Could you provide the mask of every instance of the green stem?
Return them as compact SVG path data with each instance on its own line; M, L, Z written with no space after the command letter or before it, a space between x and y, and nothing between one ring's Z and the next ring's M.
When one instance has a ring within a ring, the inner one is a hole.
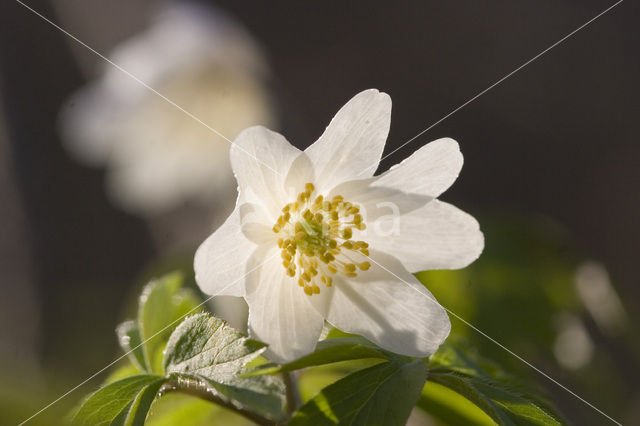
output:
M235 412L260 425L270 426L274 426L278 423L259 414L241 407L239 407L213 393L203 382L196 380L181 379L177 380L173 379L167 382L161 389L161 394L165 394L169 392L177 392L197 397L214 403Z
M286 388L287 410L290 417L302 404L301 398L295 377L290 372L282 373L283 380Z

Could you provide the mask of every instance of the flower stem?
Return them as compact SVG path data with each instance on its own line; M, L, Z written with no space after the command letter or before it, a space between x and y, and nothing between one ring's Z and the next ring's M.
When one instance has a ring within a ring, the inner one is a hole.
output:
M289 417L300 407L302 403L297 384L296 380L292 373L286 372L282 374L283 380L286 388L287 410Z
M250 410L237 406L230 402L218 396L209 389L206 384L198 380L187 380L182 378L177 380L173 379L164 384L161 390L161 394L165 394L169 392L177 392L197 397L214 403L235 412L260 425L271 426L276 426L276 422Z

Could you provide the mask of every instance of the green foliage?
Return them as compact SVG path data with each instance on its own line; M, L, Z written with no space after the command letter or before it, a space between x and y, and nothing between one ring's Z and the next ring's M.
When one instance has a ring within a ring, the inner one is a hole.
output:
M140 328L137 322L132 320L129 320L122 323L117 327L116 332L121 348L127 353L132 363L141 371L150 371L145 355L140 332Z
M314 352L289 363L281 365L267 364L258 367L246 375L273 374L279 372L287 372L305 368L349 360L373 358L384 359L399 359L399 356L390 352L384 350L363 338L358 336L327 339L319 342Z
M491 363L480 359L473 354L449 343L445 343L436 354L432 356L428 363L429 369L429 380L453 390L475 404L500 425L562 425L562 420L542 397L533 394L528 390L516 379L501 371L498 367Z
M354 373L330 385L301 407L293 416L290 425L333 425L338 424L361 425L404 425L420 394L427 376L427 367L420 359L409 362L385 362Z
M79 408L72 421L72 425L77 426L121 425L132 426L143 425L152 402L160 388L167 379L153 375L135 375L120 380L107 385L89 396Z
M256 410L274 419L281 419L284 415L284 384L276 377L271 376L253 377L240 377L247 363L259 356L266 348L265 344L248 338L227 325L224 321L206 314L198 314L185 320L172 334L166 348L164 362L165 371L169 374L186 376L187 380L194 378L203 381L208 391L228 401L249 409Z
M452 425L481 426L491 426L497 424L477 406L463 396L450 389L432 381L428 380L423 389L419 400L417 406L418 407L443 424Z
M318 344L315 352L283 365L265 364L260 355L267 349L265 344L249 338L208 313L197 313L181 319L199 305L193 294L181 289L181 276L171 275L146 285L140 300L137 320L125 321L117 329L120 344L129 355L130 363L119 367L107 380L104 386L86 399L75 412L72 425L143 425L152 405L178 393L189 395L176 400L152 416L153 424L200 424L228 417L230 422L246 419L262 424L321 425L347 424L352 425L404 425L416 405L444 424L467 424L481 426L497 423L503 425L558 425L562 420L542 398L530 392L494 364L481 359L464 346L446 343L428 360L411 358L386 351L361 337L335 332ZM293 397L285 404L285 384L280 375L304 368L317 373L315 395L305 389L306 403L297 408Z
M417 399L418 406L446 424L466 424L482 426L497 423L501 425L562 425L562 419L548 404L544 399L527 389L515 378L505 373L496 365L480 358L463 346L445 343L420 370L413 367L417 361L387 353L363 339L349 337L328 340L318 347L318 352L279 367L269 366L259 367L254 373L286 371L345 360L373 358L387 359L387 361L348 375L323 389L295 413L291 424L404 424ZM425 377L421 376L421 370L428 371L429 382L423 387ZM384 395L384 403L377 400L380 395Z
M147 371L162 374L162 351L168 337L183 317L195 309L199 304L193 293L186 289L181 289L183 280L181 274L171 274L150 283L144 288L139 302L138 319L141 340L145 342L143 346L145 363L148 367Z
M221 417L227 414L227 417L231 417L229 412L224 410L219 406L208 401L190 396L177 393L169 393L161 398L154 404L153 409L147 421L147 426L200 426L220 424L229 424Z
M137 366L132 363L127 363L115 369L105 380L103 384L104 385L123 379L130 376L138 375L143 373Z

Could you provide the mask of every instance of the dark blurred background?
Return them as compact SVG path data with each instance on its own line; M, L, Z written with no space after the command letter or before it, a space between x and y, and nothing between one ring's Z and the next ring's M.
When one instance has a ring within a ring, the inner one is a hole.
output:
M158 255L158 247L145 220L116 208L105 193L103 170L82 165L69 156L61 144L57 117L64 102L103 66L104 61L13 0L0 4L0 287L0 358L7 373L32 374L39 390L61 388L87 376L113 359L116 353L114 329L149 264ZM605 266L634 326L638 320L640 231L640 106L639 3L627 0L578 33L386 159L380 169L387 169L430 140L448 136L458 140L466 161L460 178L443 198L480 218L518 217L524 230L533 222L553 223L564 242L553 256L572 265L593 258ZM614 3L610 1L581 1L317 2L305 4L295 1L267 2L215 1L216 5L246 27L260 45L270 68L269 89L278 111L280 132L301 149L315 141L338 108L360 90L375 87L390 94L393 100L392 124L386 152L393 150L490 85ZM104 55L146 26L157 1L29 0L25 2ZM620 410L639 401L637 354L621 340L593 333L594 345L606 351L621 391L617 401L608 401L598 390L573 389L613 415L634 416ZM553 398L576 424L604 424L604 419L561 390L548 386ZM589 374L589 367L572 373L545 364L563 384L581 384L576 376ZM501 341L500 328L483 330ZM494 234L485 231L489 250Z

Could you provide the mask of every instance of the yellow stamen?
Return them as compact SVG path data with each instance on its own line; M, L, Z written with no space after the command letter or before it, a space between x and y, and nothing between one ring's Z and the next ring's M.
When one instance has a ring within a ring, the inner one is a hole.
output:
M315 186L311 183L306 183L303 191L299 193L294 201L284 206L272 229L274 233L282 235L277 240L277 244L280 249L284 267L288 276L297 278L296 282L308 296L319 294L321 286L329 287L333 285L333 275L340 275L350 278L356 277L358 273L370 269L371 264L362 258L370 253L366 242L353 240L354 230L364 230L366 226L359 207L347 201L340 195L335 195L329 202L321 193L314 196Z

